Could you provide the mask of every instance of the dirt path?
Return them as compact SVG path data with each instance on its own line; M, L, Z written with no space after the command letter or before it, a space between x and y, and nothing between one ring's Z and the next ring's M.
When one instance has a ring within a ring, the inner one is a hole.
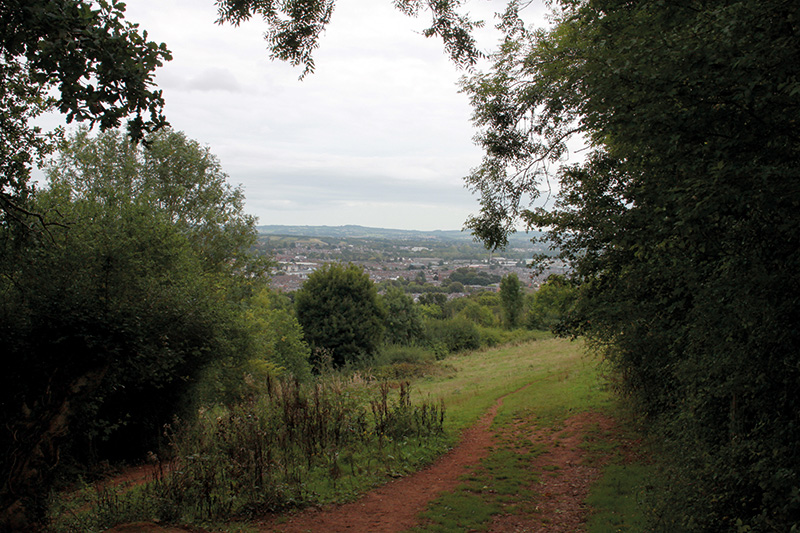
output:
M494 434L490 427L502 403L501 397L476 425L465 431L459 445L428 467L412 475L392 481L350 503L317 509L307 509L293 514L271 517L248 525L262 532L323 532L327 533L348 532L401 532L418 525L418 516L435 497L445 491L453 490L460 482L459 478L485 457L494 441ZM546 448L529 466L540 474L538 483L532 488L537 495L534 507L519 514L497 516L488 529L493 532L572 532L584 530L588 510L584 503L590 485L599 477L604 460L590 454L582 445L588 432L608 434L614 430L614 420L596 413L581 413L566 420L560 428L537 428L529 422L520 422L510 431ZM110 530L118 533L134 531L171 532L180 530L159 528L154 524L130 524Z
M293 515L278 517L258 524L259 531L293 533L316 532L401 532L418 525L418 516L434 498L444 491L453 490L460 482L460 478L489 453L494 437L490 427L503 401L502 396L476 425L465 431L460 444L432 465L410 476L390 482L351 503L319 509L301 511ZM606 433L614 428L614 420L596 413L582 413L568 419L562 428L536 428L528 424L522 424L512 430L518 434L522 434L535 444L544 445L546 450L531 464L531 468L542 473L540 481L534 489L539 495L536 508L530 513L499 516L488 529L493 532L573 532L582 530L587 518L588 510L584 503L589 487L599 476L604 460L596 460L587 465L587 452L581 445L589 429Z
M489 429L502 402L501 398L479 421L476 425L465 431L459 445L428 467L412 475L392 481L369 493L354 502L322 509L306 510L291 516L284 522L280 523L278 518L258 524L260 531L268 532L277 531L289 533L312 532L367 532L374 533L403 531L417 525L417 516L435 496L444 491L451 490L458 484L460 476L468 471L470 467L488 454L488 449L492 442L492 435Z
M517 434L522 434L533 443L543 445L546 451L534 460L531 467L540 473L540 481L533 488L537 494L536 505L532 512L497 517L488 530L498 533L515 532L538 532L569 533L584 530L589 510L584 503L592 483L598 479L607 458L593 454L583 447L585 437L590 431L607 434L615 429L615 423L611 418L597 413L581 413L566 420L562 428L544 428L534 429L529 426L516 428Z

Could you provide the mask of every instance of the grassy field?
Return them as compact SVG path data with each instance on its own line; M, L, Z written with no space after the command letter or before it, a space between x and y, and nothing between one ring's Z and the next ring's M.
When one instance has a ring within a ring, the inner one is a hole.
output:
M446 359L442 363L453 368L454 372L443 377L425 378L414 383L415 395L444 401L448 411L448 427L452 430L459 430L472 424L501 397L505 396L499 417L507 417L521 410L534 410L542 420L555 421L579 410L607 408L612 400L605 387L605 382L597 370L597 361L585 354L582 343L551 338L518 345L467 353ZM524 391L514 392L527 386Z

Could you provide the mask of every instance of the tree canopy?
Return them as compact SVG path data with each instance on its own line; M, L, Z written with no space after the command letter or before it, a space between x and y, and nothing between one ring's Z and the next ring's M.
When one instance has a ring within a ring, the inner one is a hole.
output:
M382 340L384 311L378 299L377 289L366 272L352 264L345 266L330 262L310 275L295 295L297 317L303 329L305 337L318 359L327 351L336 367L355 362L366 356L374 354Z
M92 139L80 133L64 145L62 157L49 171L49 186L34 193L28 205L57 222L45 232L19 232L0 226L0 343L4 350L4 371L0 377L0 413L4 422L0 437L2 484L0 488L0 525L20 530L40 512L59 462L139 458L145 450L155 450L160 429L181 409L186 391L198 380L204 368L223 360L229 367L249 358L254 347L240 312L242 290L256 281L238 266L255 237L251 218L243 214L236 190L224 186L224 175L205 166L210 154L180 134L164 130L151 139L158 150L147 154L152 167L180 169L163 181L154 180L140 156L142 148L133 146L121 133L108 132ZM170 189L190 182L194 185L180 197L194 206L185 212L170 205ZM226 217L204 217L201 224L191 223L190 211L226 213ZM209 254L207 234L219 236Z
M165 124L162 93L154 87L154 70L172 58L165 45L148 41L146 32L139 32L138 26L124 20L125 5L117 0L92 2L85 0L13 0L0 3L0 143L0 215L20 222L27 211L21 203L29 191L31 167L53 151L55 138L31 122L45 111L56 109L65 115L68 123L73 121L97 124L103 129L116 128L129 116L128 129L134 141Z
M573 269L571 278L580 285L568 325L573 333L585 335L618 367L627 389L678 456L657 510L666 530L735 528L737 523L762 530L787 530L800 519L800 506L793 496L800 487L797 446L800 408L795 392L800 384L798 317L800 297L800 138L797 127L800 111L800 5L787 1L656 2L608 0L582 2L562 0L552 29L525 29L512 3L502 22L506 37L489 72L472 76L463 84L474 105L479 142L487 152L482 165L469 176L468 184L481 194L481 212L468 223L491 246L502 245L517 221L543 229ZM531 209L530 202L545 180L559 178L561 190L551 211ZM566 153L568 140L578 134L589 144L585 161L556 168Z

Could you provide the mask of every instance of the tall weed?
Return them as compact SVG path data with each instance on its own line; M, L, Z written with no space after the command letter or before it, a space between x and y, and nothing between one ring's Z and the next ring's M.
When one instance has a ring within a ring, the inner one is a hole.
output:
M444 404L427 401L412 403L409 383L366 384L360 379L330 376L307 385L293 380L267 379L261 395L232 406L201 410L193 422L176 422L166 430L169 460L164 462L155 480L134 491L114 497L113 509L119 518L135 515L141 519L142 490L145 494L147 519L188 523L215 522L252 516L283 509L335 500L340 492L356 492L385 477L417 468L443 450L446 440L443 428L445 413ZM94 506L79 517L84 531L94 513L107 528L115 521L108 516L109 506L98 500ZM76 528L64 525L52 529L72 531ZM125 506L138 508L135 513Z

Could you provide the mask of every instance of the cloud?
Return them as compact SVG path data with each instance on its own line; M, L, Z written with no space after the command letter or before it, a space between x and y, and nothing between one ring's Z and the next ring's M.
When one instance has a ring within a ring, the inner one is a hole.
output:
M199 91L203 92L208 91L221 91L233 93L243 92L243 88L237 80L235 75L228 70L222 68L212 67L204 70L197 75L187 81L186 86L187 90Z
M167 118L174 128L210 147L235 185L244 184L247 209L267 224L353 224L420 229L455 229L478 208L476 200L463 186L461 178L480 162L481 152L472 142L471 109L466 95L458 93L457 81L463 73L450 64L439 39L425 39L419 32L429 24L428 18L410 19L395 10L391 0L338 0L333 19L315 52L317 71L300 82L301 69L269 60L263 37L266 26L256 18L237 27L214 25L217 16L213 2L190 0L142 0L129 3L127 17L147 30L151 39L166 42L175 58L157 72L157 83L164 92ZM505 0L469 4L469 9L488 22L482 34L487 49L495 44L496 34L491 33L492 11L504 9Z

